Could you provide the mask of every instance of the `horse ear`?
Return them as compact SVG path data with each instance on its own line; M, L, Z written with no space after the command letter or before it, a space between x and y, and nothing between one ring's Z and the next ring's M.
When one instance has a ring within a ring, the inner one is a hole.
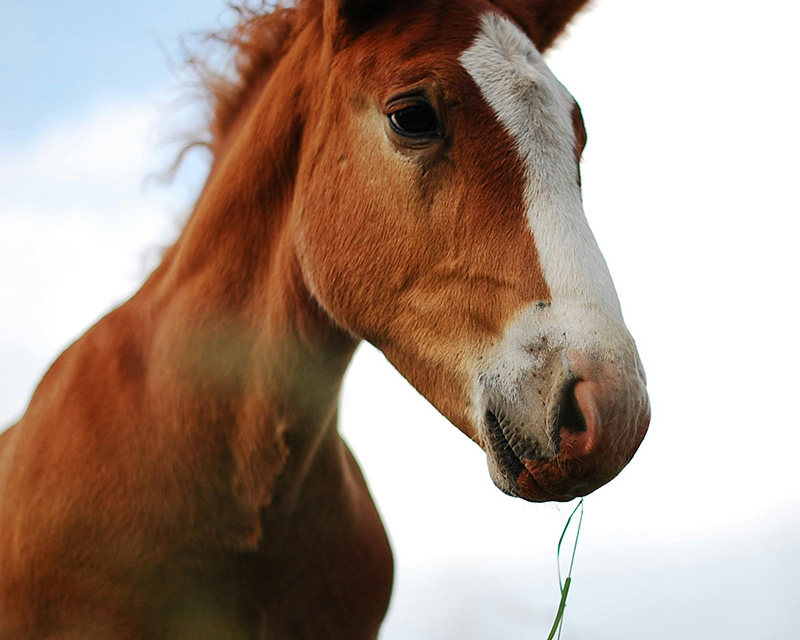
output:
M338 48L347 35L357 33L366 28L389 3L385 0L323 0L323 23L326 36L331 43L334 49Z
M547 50L563 32L567 25L578 11L587 5L590 0L499 0L495 2L518 21L527 30L529 35L541 53Z

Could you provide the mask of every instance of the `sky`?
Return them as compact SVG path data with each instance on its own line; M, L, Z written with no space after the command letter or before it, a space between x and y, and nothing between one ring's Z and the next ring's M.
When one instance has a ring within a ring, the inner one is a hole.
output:
M797 415L799 209L796 196L800 136L793 122L800 90L796 80L798 8L779 0L646 3L636 0L596 0L548 57L552 70L581 103L589 137L582 168L586 214L612 272L626 318L646 368L653 411L652 427L637 456L616 480L588 497L563 636L564 640L746 640L792 636L800 626L796 600L800 590L800 472L800 420ZM0 426L20 417L36 383L56 355L109 309L131 295L157 262L160 249L175 240L208 167L202 152L192 157L169 186L153 178L173 157L169 140L193 125L196 111L186 109L175 68L180 34L218 26L231 19L222 2L207 0L113 4L83 0L67 3L6 1L0 51L0 276ZM340 427L362 465L394 545L397 567L394 598L381 640L545 638L558 604L555 546L571 506L533 505L502 495L490 481L484 455L414 391L375 349L362 345L346 377ZM459 477L457 491L430 490L451 485Z

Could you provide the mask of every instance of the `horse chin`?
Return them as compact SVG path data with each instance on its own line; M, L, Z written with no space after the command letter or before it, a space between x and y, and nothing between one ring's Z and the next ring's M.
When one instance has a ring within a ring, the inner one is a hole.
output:
M516 481L519 492L519 497L532 502L567 502L586 493L572 492L563 494L554 492L544 488L540 483L535 480L533 475L526 467L519 475Z
M609 481L612 478L590 481L572 479L558 461L559 460L523 460L524 469L518 476L516 481L520 497L533 502L545 502L549 501L566 502L578 497L585 496Z
M501 460L496 458L489 453L489 469L491 478L498 489L511 496L520 498L532 502L566 502L589 492L572 491L564 487L562 482L550 482L537 471L541 464L550 465L551 461L521 459L511 460L507 458Z
M601 479L575 478L558 458L547 460L539 459L535 460L523 459L515 462L494 460L490 457L489 464L490 474L495 485L506 494L532 502L567 502L590 493L612 479L613 476Z

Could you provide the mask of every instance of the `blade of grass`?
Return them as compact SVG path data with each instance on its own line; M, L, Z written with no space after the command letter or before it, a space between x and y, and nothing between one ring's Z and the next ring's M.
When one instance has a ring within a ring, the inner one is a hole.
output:
M571 578L584 512L583 503L584 501L582 497L568 518L559 540L557 550L557 558L559 585L561 592L561 597L555 620L547 640L560 639L564 613L568 594L571 583ZM562 582L561 565L561 548L573 517L580 509L580 512L568 573L566 580Z

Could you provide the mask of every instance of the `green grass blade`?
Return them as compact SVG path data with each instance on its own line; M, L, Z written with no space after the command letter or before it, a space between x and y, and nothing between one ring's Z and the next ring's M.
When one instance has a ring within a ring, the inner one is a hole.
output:
M571 577L568 576L562 589L562 594L555 620L547 640L553 640L558 632L560 637L560 628L564 613L568 593L571 582Z
M581 499L568 518L559 540L557 548L557 558L559 585L561 592L561 597L555 620L547 640L552 640L557 637L560 640L562 626L567 597L571 583L571 579L578 542L580 535L584 511L583 506L583 499ZM561 565L561 550L564 540L573 518L580 509L580 514L577 526L575 539L566 580L562 582Z

